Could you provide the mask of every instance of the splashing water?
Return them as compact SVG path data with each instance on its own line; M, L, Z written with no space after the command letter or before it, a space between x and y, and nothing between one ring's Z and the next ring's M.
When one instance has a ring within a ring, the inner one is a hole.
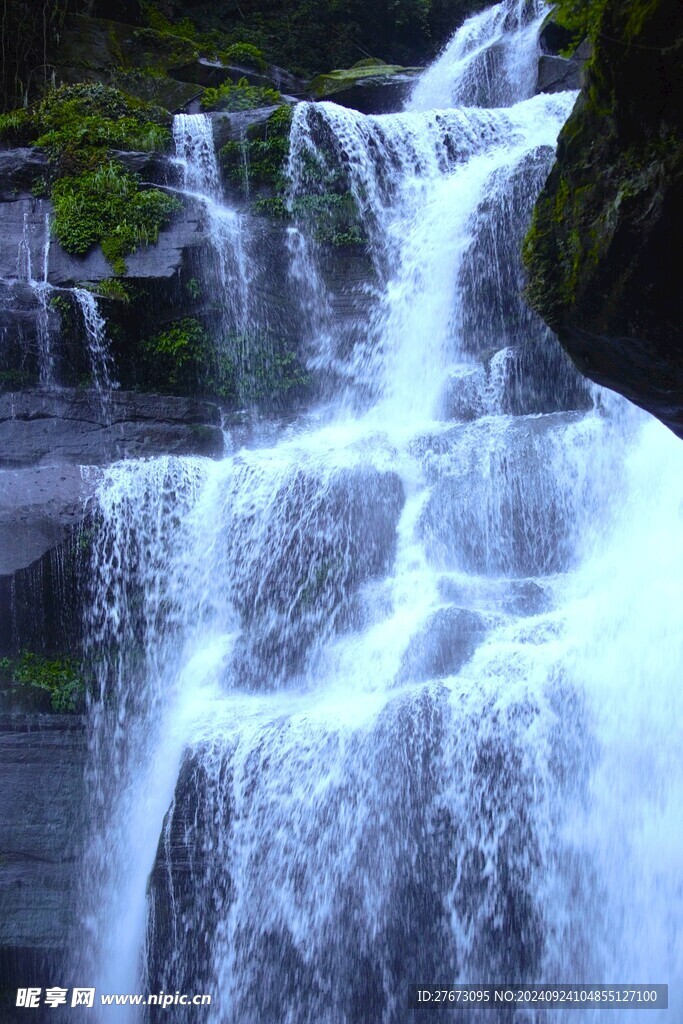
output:
M677 729L683 717L680 675L683 653L677 617L683 574L683 448L658 422L580 382L545 329L520 301L519 245L573 95L529 98L541 5L509 2L469 20L421 80L406 112L370 118L326 103L296 107L292 129L291 200L309 191L311 166L334 172L354 196L371 246L376 283L365 295L365 339L344 348L340 336L319 331L320 356L345 367L348 382L335 419L320 426L312 415L262 444L236 451L220 463L176 458L123 464L107 471L99 490L89 637L101 687L91 706L91 782L95 828L84 875L89 976L105 991L211 992L211 1024L357 1024L406 1021L405 991L411 982L670 982L672 1003L683 973L680 870L683 766ZM298 275L312 278L326 319L333 320L318 248L298 224ZM194 1011L174 1005L174 1020L190 1022ZM588 1021L588 1011L573 1010L557 1020ZM513 1020L535 1023L543 1015L526 1009ZM194 163L211 168L209 143Z
M81 312L86 337L93 384L100 397L106 398L114 386L114 382L111 375L112 362L106 330L106 323L100 312L95 296L88 289L78 288L73 288L73 294Z
M243 215L226 205L222 196L220 172L216 158L211 120L206 114L177 114L173 120L173 133L178 164L181 170L183 191L200 204L205 218L214 259L206 284L221 295L224 308L223 323L225 334L237 333L243 337L247 336L250 326L251 265L254 257L247 247Z

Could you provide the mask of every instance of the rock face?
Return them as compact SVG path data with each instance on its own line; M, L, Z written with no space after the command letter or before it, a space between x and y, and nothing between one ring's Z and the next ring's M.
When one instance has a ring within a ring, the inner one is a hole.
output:
M102 464L126 457L142 457L162 454L219 456L224 451L219 409L211 403L186 398L115 391L103 398L94 391L79 391L67 388L4 393L0 397L0 466L17 466L43 463Z
M63 250L55 240L49 238L49 224L52 217L52 203L46 200L21 199L0 204L0 278L10 280L26 276L20 265L27 247L30 254L33 278L41 278L47 249L47 281L54 286L70 285L83 281L95 282L110 278L113 270L98 246L83 257L73 256ZM180 269L185 250L204 244L207 240L200 227L197 211L188 208L176 217L169 228L160 232L158 244L141 246L126 259L127 277L138 279L171 277Z
M96 472L86 478L76 466L45 466L16 470L0 470L0 577L9 576L32 565L50 550L62 544L70 531L82 521L84 502L94 491L97 479Z
M84 771L86 752L84 719L75 716L53 715L18 715L0 717L0 785L3 795L3 812L0 818L0 1015L3 1021L11 1021L17 986L42 986L60 984L73 922L74 890L78 878L74 868L78 854L78 839L83 832Z
M211 403L175 397L114 391L104 401L96 392L62 388L0 394L0 617L0 655L24 649L65 651L77 647L81 621L83 558L87 553L89 532L88 501L94 494L101 475L98 467L124 457L146 457L165 454L219 456L224 451L219 409Z
M585 88L560 137L556 162L536 206L532 227L525 243L525 260L529 276L528 293L533 306L546 320L581 371L595 381L616 390L661 419L683 437L683 312L680 289L670 264L681 243L683 155L681 105L676 102L682 34L678 5L674 0L625 4L607 0L592 62L588 66Z

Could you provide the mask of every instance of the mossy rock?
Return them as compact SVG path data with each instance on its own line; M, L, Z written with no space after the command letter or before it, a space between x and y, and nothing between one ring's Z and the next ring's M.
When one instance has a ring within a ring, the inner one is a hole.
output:
M679 84L679 57L683 36L676 0L635 0L627 5L617 0L606 0L592 36L595 48L581 97L560 135L556 163L536 204L532 224L524 244L529 301L556 333L580 369L594 380L618 391L655 414L683 437L683 319L679 288L666 263L680 246L683 186L683 120L680 105L673 102Z
M406 68L400 65L388 64L376 58L367 58L346 69L340 69L316 76L310 84L311 93L318 99L323 99L352 88L360 84L367 86L386 84L398 75L414 74L420 69Z

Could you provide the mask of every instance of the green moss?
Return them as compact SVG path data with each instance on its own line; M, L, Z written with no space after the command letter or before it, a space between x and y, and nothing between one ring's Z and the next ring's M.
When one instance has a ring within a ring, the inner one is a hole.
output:
M607 0L555 0L554 11L554 16L558 24L572 33L573 43L569 49L571 50L582 40L587 37L592 40L596 38Z
M273 89L264 87L250 85L246 78L242 78L235 84L227 81L218 87L205 89L200 102L203 110L237 111L277 105L281 99L280 93Z
M52 192L55 214L53 230L64 250L82 256L98 243L117 274L125 273L125 257L140 245L157 242L160 229L168 223L172 215L181 205L178 200L157 189L140 189L137 177L128 173L115 160L82 175L60 178L54 184Z
M391 65L373 57L358 62L350 68L336 70L316 76L311 83L310 89L317 98L323 98L365 82L369 79L390 78L407 70L400 65Z
M25 650L19 657L0 659L0 674L6 686L15 690L17 696L30 695L32 691L41 691L49 696L51 708L55 713L80 713L84 709L85 689L80 666L74 659L63 657L50 658Z

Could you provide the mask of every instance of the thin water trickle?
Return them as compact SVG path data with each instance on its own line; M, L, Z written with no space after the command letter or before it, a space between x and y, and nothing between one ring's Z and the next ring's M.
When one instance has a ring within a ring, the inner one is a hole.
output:
M90 711L94 835L85 870L88 976L108 991L211 992L210 1024L404 1024L406 986L418 981L670 982L683 978L678 868L683 768L675 724L683 718L677 614L683 570L683 448L665 429L621 400L608 400L582 386L545 329L520 302L519 245L573 94L530 98L542 5L509 1L468 21L418 84L406 112L370 118L328 103L296 107L291 134L290 200L311 190L311 167L333 170L355 197L372 248L377 284L366 303L366 339L345 348L335 330L315 240L297 223L289 239L304 322L321 309L317 356L346 366L348 385L336 406L218 461L171 459L119 464L105 473L94 511L101 522L93 550L93 615L87 629L101 684ZM211 197L212 155L206 119L175 121L188 187ZM178 1024L195 1018L174 1006Z

